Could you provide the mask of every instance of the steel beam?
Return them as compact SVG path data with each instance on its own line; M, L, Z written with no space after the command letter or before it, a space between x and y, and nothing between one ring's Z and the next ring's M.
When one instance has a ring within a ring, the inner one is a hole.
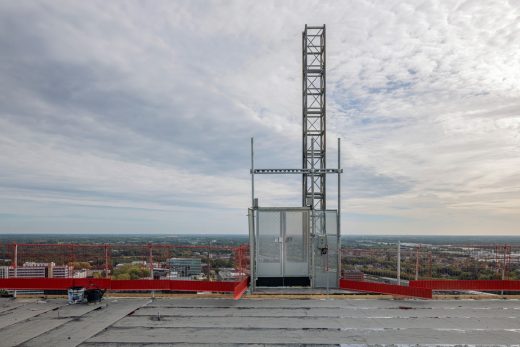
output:
M328 169L324 168L322 169L255 169L251 170L251 174L305 174L309 175L313 174L317 175L332 174L342 173L344 171L341 169Z

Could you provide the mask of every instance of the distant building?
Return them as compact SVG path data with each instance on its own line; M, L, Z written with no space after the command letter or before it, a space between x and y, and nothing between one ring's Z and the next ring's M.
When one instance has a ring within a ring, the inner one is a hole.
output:
M168 262L173 272L177 272L178 277L184 277L197 276L201 274L202 270L201 258L171 258Z
M0 278L9 278L9 267L7 266L0 266Z
M178 273L174 271L170 271L166 276L161 279L171 280L178 279L179 277Z
M85 269L81 269L79 270L73 270L73 274L72 277L75 278L86 278L87 276L87 270Z
M246 275L244 273L232 268L222 268L218 273L218 277L217 275L218 280L225 281L234 281L241 278L242 277Z
M63 265L61 266L54 266L49 268L49 277L58 278L66 278L73 277L73 266Z
M153 278L156 279L167 278L170 273L170 271L169 269L161 268L154 268L153 271Z
M44 266L20 266L16 268L10 267L9 270L9 277L11 278L15 277L20 278L44 278L48 277L48 267Z
M139 265L146 266L147 264L147 262L143 260L144 261L132 261L131 264L134 265Z
M47 263L29 262L24 262L23 265L23 267L51 267L55 266L55 263L53 262Z
M29 278L67 278L72 277L73 273L73 267L68 265L64 265L56 266L54 262L48 263L25 262L23 265L16 268L12 267L8 267L8 277Z

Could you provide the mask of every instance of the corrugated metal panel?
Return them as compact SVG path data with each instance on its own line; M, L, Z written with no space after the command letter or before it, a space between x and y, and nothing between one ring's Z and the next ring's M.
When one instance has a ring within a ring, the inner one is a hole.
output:
M520 281L516 280L416 280L414 281L410 281L410 287L414 287L429 288L433 290L464 290L497 291L520 291Z
M398 285L379 283L374 282L356 281L341 279L340 282L340 289L351 290L387 294L403 296L409 296L430 299L432 298L432 290L428 288L410 287Z

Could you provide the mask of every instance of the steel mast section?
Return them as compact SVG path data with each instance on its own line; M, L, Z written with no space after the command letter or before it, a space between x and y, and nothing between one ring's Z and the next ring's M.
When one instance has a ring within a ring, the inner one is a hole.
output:
M250 235L252 290L256 287L256 280L261 279L267 283L273 283L280 278L283 284L286 279L303 283L310 279L310 287L321 288L337 287L341 271L340 243L341 184L340 139L338 138L338 157L337 168L327 167L326 159L326 33L325 26L306 26L302 34L302 158L302 168L255 168L254 153L254 141L251 137L251 190L252 206L248 211ZM255 195L255 177L259 174L269 174L302 175L302 208L278 208L260 207ZM337 175L337 210L326 210L326 177L329 173ZM301 238L287 237L287 211L294 214L296 210L301 213L303 225L291 226L292 220L288 223L291 232L302 232ZM287 253L297 248L301 248L308 262L307 273L301 264L296 265L287 257ZM261 228L267 216L274 211L280 215L280 230L269 226ZM267 252L271 256L279 251L278 261L265 263L259 252ZM295 240L300 240L305 243L300 247L296 245Z
M303 169L311 169L303 173L302 186L302 206L307 206L315 210L326 210L326 173L322 171L326 168L326 26L306 26L302 34L302 88L303 134L302 138L303 162Z
M302 174L302 206L317 210L326 210L326 174L338 174L338 210L340 205L340 192L339 177L343 170L340 166L340 159L339 154L340 142L338 138L338 168L326 168L326 58L326 30L325 26L311 26L305 25L305 29L302 33L302 96L303 130L302 142L303 158L303 164L301 169L287 168L265 169L255 169L254 164L254 145L253 138L251 138L251 167L250 172L252 176L252 206L255 206L254 174Z

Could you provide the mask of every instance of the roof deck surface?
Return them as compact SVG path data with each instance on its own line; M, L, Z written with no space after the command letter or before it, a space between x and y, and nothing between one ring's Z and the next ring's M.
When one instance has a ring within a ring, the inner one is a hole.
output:
M0 299L0 346L22 345L27 346L114 346L217 345L287 345L302 344L325 345L413 345L417 344L438 345L508 345L520 343L520 300L405 300L377 299L344 299L336 298L310 299L246 298L239 301L223 298L161 298L153 300L146 298L107 298L101 304L81 305L68 305L64 299L39 300L35 299Z

